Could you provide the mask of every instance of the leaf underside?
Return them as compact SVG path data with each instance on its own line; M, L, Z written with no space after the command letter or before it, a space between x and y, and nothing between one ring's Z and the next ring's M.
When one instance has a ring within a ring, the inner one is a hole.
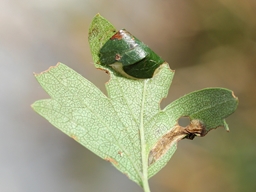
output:
M159 71L153 78L149 79L135 80L122 77L110 68L100 65L99 60L99 50L110 37L114 34L116 30L109 22L99 15L97 15L92 22L89 32L89 41L95 67L105 70L110 74L110 79L106 86L107 92L107 96L102 93L95 85L65 65L60 63L46 71L39 74L35 75L39 83L50 96L50 99L36 101L32 106L34 110L45 118L56 127L102 158L110 162L119 170L124 173L132 180L142 186L142 156L144 155L149 159L148 176L150 178L160 170L169 160L175 151L177 141L187 136L192 129L191 127L184 128L178 125L178 119L183 116L187 116L192 120L198 120L197 126L203 129L202 137L209 131L220 126L224 126L228 129L224 119L236 110L238 101L231 91L223 88L209 88L190 93L174 101L161 111L160 106L160 101L167 96L169 88L171 84L174 73L169 67L167 63L162 64ZM145 141L145 146L141 144L142 134ZM167 143L165 145L159 144L163 141ZM145 149L145 154L142 154L142 148ZM174 135L174 130L179 130Z

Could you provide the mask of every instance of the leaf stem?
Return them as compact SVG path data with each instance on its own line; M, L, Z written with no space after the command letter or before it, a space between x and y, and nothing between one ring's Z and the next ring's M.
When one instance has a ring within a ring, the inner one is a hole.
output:
M146 93L146 88L147 80L145 80L144 83L143 93L142 100L141 110L140 119L140 130L141 148L142 166L142 184L144 191L145 192L150 192L150 190L148 180L148 165L146 151L146 145L144 129L144 108Z

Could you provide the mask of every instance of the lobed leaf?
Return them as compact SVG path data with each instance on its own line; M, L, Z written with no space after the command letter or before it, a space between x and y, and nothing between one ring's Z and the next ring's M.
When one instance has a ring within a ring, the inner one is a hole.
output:
M238 104L238 100L230 90L219 88L209 88L191 93L180 98L168 105L165 109L161 110L159 105L161 100L166 97L174 75L174 71L170 70L169 65L165 62L159 67L159 71L151 79L132 79L124 78L109 67L101 65L99 58L99 51L104 44L116 31L112 25L105 19L97 14L90 27L89 34L89 41L95 67L107 71L110 75L110 79L106 86L107 92L107 96L102 93L96 86L68 67L60 63L46 71L35 75L40 84L50 96L50 99L36 101L32 106L34 110L45 118L56 127L102 158L110 162L119 170L127 175L131 179L143 187L143 180L146 175L147 179L157 173L169 160L176 150L176 145L179 140L185 138L191 138L195 136L203 136L212 129L221 126L228 127L224 119L229 115L234 112ZM181 127L178 123L178 119L183 116L187 116L191 119L191 123L186 127Z

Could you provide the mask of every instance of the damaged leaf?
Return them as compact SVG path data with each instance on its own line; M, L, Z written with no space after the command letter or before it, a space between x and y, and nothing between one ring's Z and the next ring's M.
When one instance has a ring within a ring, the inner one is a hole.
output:
M184 138L192 139L196 136L204 136L212 129L222 126L228 129L224 119L236 110L238 100L234 95L232 91L221 88L209 88L190 93L174 101L164 109L160 109L160 101L167 96L169 88L171 84L174 73L165 61L157 68L158 72L154 74L152 78L142 79L134 79L125 77L110 66L101 63L102 59L100 54L100 50L105 44L116 32L115 28L106 20L98 14L92 22L89 32L89 41L95 67L107 71L110 75L110 79L106 86L107 96L102 93L95 85L65 65L60 63L44 72L34 75L40 84L50 96L50 99L36 101L32 106L34 110L45 118L56 127L99 156L109 162L132 180L144 188L145 191L149 191L147 180L159 171L169 160L175 151L176 147L178 141ZM178 124L178 119L185 116L190 118L190 124L184 128Z
M166 154L168 160L168 150L172 147L176 148L175 143L181 139L185 138L192 139L196 136L205 136L209 131L218 127L223 127L227 130L229 130L228 126L225 119L229 114L233 113L236 108L238 103L238 99L234 96L233 92L227 89L221 88L208 88L193 92L182 97L174 101L170 104L161 112L156 116L154 121L155 125L152 125L152 122L149 122L150 126L148 135L150 136L149 140L152 141L152 145L149 145L149 165L153 164L150 168L150 174L154 175L154 163L158 160L157 164L161 164L161 160L165 162L164 157ZM189 117L191 121L189 125L185 127L180 126L178 123L178 119L185 116ZM157 141L154 141L154 136L151 134L159 131L159 127L161 127L161 130L166 130L166 133L161 136L161 138L156 138ZM173 128L169 129L170 125ZM161 165L164 166L164 163Z
M118 72L124 76L128 78L138 79L151 78L154 74L156 70L164 61L146 45L128 32L124 28L113 35L102 47L99 52L101 65L108 65Z

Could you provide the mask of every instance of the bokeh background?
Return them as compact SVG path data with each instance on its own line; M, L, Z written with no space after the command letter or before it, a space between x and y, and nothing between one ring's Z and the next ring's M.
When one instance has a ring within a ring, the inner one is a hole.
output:
M256 128L255 124L256 112L256 0L178 0L122 0L116 1L110 0L0 0L0 103L0 128L1 132L0 147L0 192L96 192L107 191L138 192L143 190L119 172L109 163L101 159L55 128L31 109L30 105L36 100L49 97L38 84L33 76L33 72L40 72L61 61L80 73L99 87L105 93L104 83L108 80L107 74L95 69L93 65L88 43L88 29L91 21L95 14L100 13L115 25L117 29L125 28L141 40L147 44L167 61L172 69L177 71L167 99L163 100L162 107L181 96L192 91L207 87L225 87L234 91L240 102L237 111L226 119L232 132L228 133L222 128L211 131L206 137L189 140L183 140L179 143L177 151L166 167L150 180L152 192L206 192L226 191L239 192L256 191Z

